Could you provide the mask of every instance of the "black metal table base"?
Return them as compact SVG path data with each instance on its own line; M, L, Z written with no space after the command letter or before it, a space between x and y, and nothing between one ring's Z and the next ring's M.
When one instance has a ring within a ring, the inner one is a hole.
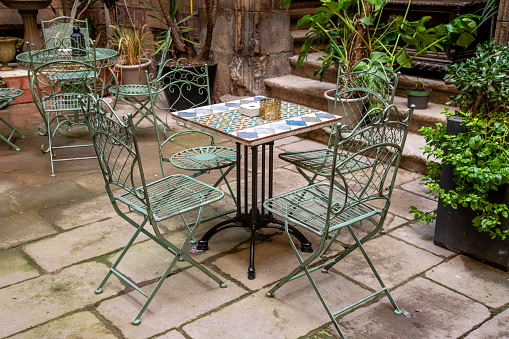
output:
M273 190L273 142L262 144L261 198L262 196L261 210L256 207L249 208L248 203L249 182L248 177L248 146L244 146L244 177L241 181L241 145L237 142L237 213L235 217L221 222L208 230L198 242L197 250L209 250L209 240L216 234L226 229L237 227L244 227L251 230L250 259L248 270L248 279L255 279L255 273L254 256L255 250L256 230L263 228L272 228L284 230L284 223L276 218L270 213L266 213L262 206L265 199L266 193L268 193L268 198L272 198ZM251 189L251 201L257 203L258 187L258 146L251 146L252 159L251 166L252 170ZM311 244L303 234L292 226L289 226L289 231L301 244L301 252L313 252ZM268 179L266 176L266 146L269 146L268 165ZM266 192L266 186L268 186L268 192ZM242 193L244 193L244 198L242 199ZM242 207L242 200L245 201Z

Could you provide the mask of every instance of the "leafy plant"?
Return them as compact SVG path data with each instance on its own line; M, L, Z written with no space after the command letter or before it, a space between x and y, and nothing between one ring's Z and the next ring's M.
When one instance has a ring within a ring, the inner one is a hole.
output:
M141 59L147 57L146 50L151 46L153 41L151 36L148 32L146 25L140 26L136 25L130 26L115 24L111 26L112 28L112 34L109 38L110 41L117 50L119 55L119 62L124 65L135 65L140 64Z
M378 60L383 63L388 71L396 71L402 67L411 67L412 60L419 55L426 55L428 51L436 53L444 50L444 45L455 43L459 46L466 47L475 40L475 32L477 25L474 19L479 17L472 14L461 15L447 24L442 24L429 28L425 25L432 17L425 16L416 21L409 21L406 16L410 9L411 1L409 1L405 14L389 18L387 22L382 21L383 9L390 0L368 0L364 1L344 0L321 0L322 4L313 15L306 15L298 21L298 26L310 26L297 62L299 68L310 52L320 51L325 54L319 59L322 63L320 68L315 72L314 76L319 75L321 80L327 68L333 65L340 65L347 71L352 70L362 58L368 57L371 61ZM415 49L415 54L410 56L407 50L410 46ZM316 47L326 43L325 49L321 50ZM283 0L281 5L286 5L292 0Z
M437 194L435 198L454 208L461 206L470 208L478 214L472 221L474 226L481 232L486 232L493 238L499 236L504 240L509 234L509 230L500 230L500 219L509 217L509 207L505 204L493 203L489 198L489 192L498 190L501 185L509 184L509 109L508 105L509 93L509 48L491 41L478 46L474 57L465 62L447 67L448 76L461 93L452 98L460 110L455 112L445 111L447 119L456 114L462 118L467 128L467 132L456 135L447 135L445 126L439 122L435 128L423 127L421 131L427 140L423 153L433 160L427 163L429 174L423 178L426 187ZM453 179L457 187L446 192L440 186L441 163L453 165ZM437 212L422 212L412 205L411 210L415 217L428 223L435 219Z

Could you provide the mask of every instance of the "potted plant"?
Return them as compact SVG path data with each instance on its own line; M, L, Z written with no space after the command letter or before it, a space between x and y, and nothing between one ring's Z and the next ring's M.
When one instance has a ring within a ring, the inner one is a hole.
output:
M148 32L146 25L139 26L135 23L131 26L126 26L124 22L122 25L116 24L112 24L112 35L108 38L113 46L118 52L119 63L115 67L118 71L122 84L147 84L145 75L145 71L149 68L151 61L147 54L147 50L152 47L153 41L151 36Z
M424 212L412 207L412 213L419 219L429 223L436 219L436 226L434 240L435 244L470 256L504 270L509 270L509 114L509 48L491 41L478 46L474 57L463 63L448 66L448 77L461 93L453 97L452 103L459 107L454 113L446 110L447 126L438 123L436 128L424 127L420 131L425 135L427 143L423 151L433 160L427 163L429 174L423 179L426 187L437 194L435 198L439 200L438 209L432 212Z
M426 109L428 104L430 95L431 95L432 89L425 86L424 81L418 79L413 82L413 87L406 88L407 100L407 106L409 107L413 104L416 109Z
M374 0L360 1L338 0L322 0L322 4L313 15L306 15L299 20L297 26L302 27L310 25L299 55L296 67L300 67L310 52L320 52L324 55L317 60L321 62L321 67L314 72L314 76L319 75L321 80L326 70L331 66L339 66L341 72L349 72L357 67L363 67L362 59L367 58L372 62L379 61L387 73L397 72L401 67L410 68L414 58L420 55L425 55L429 51L436 53L444 49L443 45L455 43L460 46L466 47L475 40L475 33L477 25L474 19L479 17L471 14L465 14L453 19L449 24L441 24L434 27L426 27L426 23L431 20L431 16L425 16L417 21L409 21L406 16L410 9L411 1L409 1L405 14L390 18L386 23L382 19L383 10L389 0L378 1ZM416 53L410 56L407 50L408 46L415 48ZM293 0L282 0L282 7L288 4ZM323 49L314 46L327 46Z

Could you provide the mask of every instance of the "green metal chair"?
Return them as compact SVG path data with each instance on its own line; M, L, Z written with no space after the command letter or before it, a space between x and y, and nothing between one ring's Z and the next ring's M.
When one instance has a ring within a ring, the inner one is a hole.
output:
M343 130L341 137L347 135L353 130L357 130L370 123L370 119L374 118L392 104L400 74L387 72L379 61L372 62L367 59L363 59L357 68L349 72L344 72L340 69L337 79L334 104L334 113L344 117L342 122ZM331 177L332 168L333 142L334 130L332 130L327 146L320 149L283 153L279 155L281 159L295 165L299 173L312 185L319 176ZM341 151L338 156L343 157Z
M23 91L19 89L9 88L0 88L0 109L2 109L19 96L23 94ZM11 129L11 133L7 138L0 134L0 140L4 141L11 146L17 151L20 151L20 148L14 144L11 140L15 133L19 135L20 138L25 138L25 136L0 116L0 121L4 123L7 127ZM0 79L0 84L3 83Z
M55 47L55 42L58 46L58 42L70 37L73 32L73 28L77 26L80 28L80 32L83 34L86 48L90 48L90 42L89 35L88 24L87 20L80 20L65 16L61 16L47 21L42 20L41 23L45 44L45 48L51 48Z
M344 337L336 319L338 315L382 293L388 297L398 315L401 312L364 248L363 244L380 231L384 223L389 207L402 152L413 112L413 108L407 110L404 115L400 115L393 105L383 109L377 108L378 114L372 116L370 125L350 131L345 138L341 135L349 130L347 126L338 124L335 129L331 165L332 169L328 182L310 185L270 199L264 203L264 207L270 212L284 219L286 235L300 265L267 292L267 296L273 297L275 291L288 282L305 275L309 280L331 320L342 338ZM379 290L356 302L336 312L332 312L311 273L320 269L325 273L358 247L381 286ZM304 228L320 237L320 243L314 253L306 259L302 258L289 232L289 222L294 226ZM346 228L356 243L345 251L324 256L341 231ZM372 230L360 240L354 229L357 223L364 220L372 223ZM385 202L382 208L373 207L369 202L379 200ZM391 121L391 111L396 118ZM395 166L391 175L390 167Z
M133 324L139 324L141 316L147 308L165 280L170 274L179 260L184 260L202 271L219 284L223 289L227 284L187 254L187 247L201 221L204 206L221 199L225 194L221 191L188 176L179 174L171 175L150 183L146 182L132 118L129 113L121 122L110 106L101 99L86 109L85 120L91 135L105 183L106 190L113 206L118 215L137 229L97 288L95 293L101 293L104 285L111 275L115 275L131 286L147 298L145 302L133 320ZM150 293L145 292L127 277L116 269L119 264L140 233L144 234L167 250L174 257ZM198 208L197 220L186 239L180 246L171 242L170 237L165 237L157 222L159 222ZM143 216L143 220L139 224L122 211L119 205L126 205L129 209ZM150 232L144 227L150 225L153 232Z
M124 84L109 88L110 93L114 95L115 99L113 106L115 109L118 99L136 109L132 119L137 119L135 126L137 126L145 119L151 122L157 128L159 129L157 121L164 126L160 131L167 136L168 131L171 131L171 128L157 116L153 116L149 106L150 102L148 85L138 84ZM155 78L160 78L163 71L169 48L171 41L171 29L167 30L164 46L162 50L160 63Z
M30 44L28 48L31 64L29 72L29 81L34 102L44 121L44 129L39 129L39 135L48 135L48 145L41 145L41 151L50 154L51 168L51 176L55 177L54 162L96 158L94 156L72 157L58 157L54 150L82 147L92 147L91 143L75 145L68 145L56 146L54 142L57 131L64 126L67 131L78 125L84 125L83 116L78 98L85 94L98 95L97 84L97 74L95 48L87 49L88 60L82 60L60 53L62 49L70 48L70 38L60 40L51 38L51 48L32 51Z
M220 171L221 175L213 186L217 187L221 182L225 182L236 206L236 198L226 177L236 165L236 152L233 148L215 145L213 134L194 129L188 129L185 125L181 130L170 135L163 132L171 117L171 113L179 110L197 108L211 104L208 65L194 67L185 58L177 61L167 60L164 66L166 73L155 79L149 79L150 95L152 113L156 122L156 109L162 109L166 111L165 123L160 128L156 128L159 150L160 164L164 176L165 174L165 164L170 163L177 168L194 172L191 176L196 177L214 170ZM210 137L209 145L190 148L173 154L171 145L178 137L191 134L200 134ZM162 107L158 102L158 98L163 92L166 96L169 107ZM206 220L234 212L236 208L205 219Z

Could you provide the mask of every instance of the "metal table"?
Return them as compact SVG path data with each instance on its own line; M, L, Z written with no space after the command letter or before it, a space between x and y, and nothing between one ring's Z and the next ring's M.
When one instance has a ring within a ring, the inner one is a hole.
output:
M35 68L39 67L42 65L51 61L52 57L56 60L74 60L82 62L93 62L94 60L91 50L84 56L63 55L58 53L59 49L52 49L45 53L39 54L45 56L42 58L38 58L39 51L33 51L34 58L33 62ZM118 52L114 50L105 48L95 48L96 56L95 60L98 68L109 68L118 63ZM31 64L29 52L19 54L16 58L18 67L22 69L29 70L31 69Z
M248 271L248 279L255 279L254 259L256 231L261 228L271 228L284 229L284 223L263 209L263 202L273 196L273 153L274 141L293 135L331 125L340 121L343 117L282 101L281 108L281 119L273 121L264 120L258 117L248 117L239 113L239 105L263 99L265 97L254 97L246 99L239 100L171 113L175 119L186 124L226 138L236 142L237 152L237 211L235 217L219 223L213 227L199 240L197 250L207 250L209 241L213 235L223 230L234 227L243 227L251 229L250 260ZM291 232L301 243L301 252L312 252L311 245L303 234L296 229L290 226ZM260 145L262 150L261 167L261 204L259 208L256 204L258 199L258 154ZM251 149L251 161L252 177L249 183L248 172L249 148ZM244 161L244 174L242 180L241 165L242 154ZM249 185L251 185L251 209L248 203L249 195Z

